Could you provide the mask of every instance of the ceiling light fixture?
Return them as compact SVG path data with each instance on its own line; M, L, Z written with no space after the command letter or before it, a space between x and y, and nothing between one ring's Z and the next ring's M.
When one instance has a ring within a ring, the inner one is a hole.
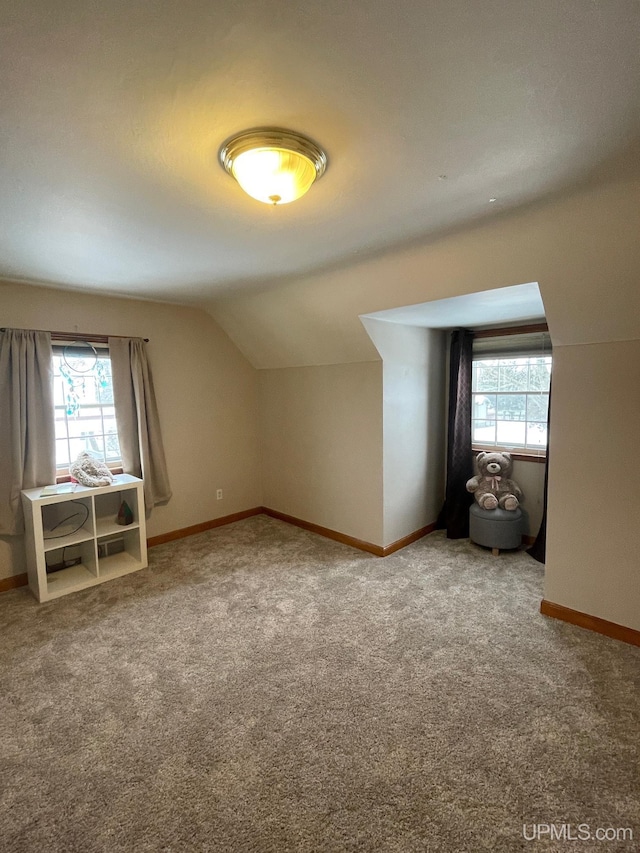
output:
M278 128L258 128L237 134L225 142L219 152L220 163L227 172L232 175L248 195L265 203L275 205L288 203L301 197L308 191L312 184L324 174L327 164L326 154L315 142L295 132Z

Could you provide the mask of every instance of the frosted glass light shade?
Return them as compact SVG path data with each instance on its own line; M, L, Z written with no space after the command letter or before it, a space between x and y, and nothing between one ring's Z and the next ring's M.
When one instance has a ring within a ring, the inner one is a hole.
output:
M304 155L282 149L260 148L247 151L237 156L233 163L232 170L233 175L247 194L260 201L271 204L284 204L299 198L307 192L317 177L314 164Z
M289 131L267 128L242 133L228 141L220 151L220 163L237 181L247 194L260 201L272 205L288 203L301 197L324 172L326 167L326 154L311 140Z

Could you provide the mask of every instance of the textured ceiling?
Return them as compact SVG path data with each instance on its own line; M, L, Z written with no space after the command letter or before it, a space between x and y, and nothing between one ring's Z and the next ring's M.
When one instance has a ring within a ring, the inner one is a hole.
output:
M54 0L17 4L3 1L1 31L0 276L180 301L210 299L226 289L268 282L339 264L557 192L629 159L640 132L640 3L636 0L379 0L373 2L258 0L185 0L181 2ZM266 124L285 126L312 136L325 147L330 160L326 175L300 202L274 209L249 199L215 162L220 143L235 131Z

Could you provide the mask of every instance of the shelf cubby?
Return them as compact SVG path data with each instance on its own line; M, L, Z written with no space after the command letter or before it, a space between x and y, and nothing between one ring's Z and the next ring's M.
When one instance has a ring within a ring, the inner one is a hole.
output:
M72 498L63 502L59 501L42 505L42 534L44 551L49 551L71 546L94 538L94 521L93 508L90 498Z
M121 533L125 530L139 527L139 508L135 489L122 489L116 493L108 493L96 496L95 501L96 523L96 536L102 537ZM129 525L119 525L117 519L119 510L123 501L127 503L133 514L133 523Z
M131 572L137 571L140 566L140 561L135 558L130 552L124 551L109 555L99 560L99 577L104 580L118 577Z

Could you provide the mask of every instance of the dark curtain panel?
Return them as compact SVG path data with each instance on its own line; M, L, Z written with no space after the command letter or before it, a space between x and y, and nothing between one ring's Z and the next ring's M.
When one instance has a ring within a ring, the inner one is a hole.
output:
M473 500L473 495L466 491L466 482L474 475L471 433L471 423L472 403L471 393L472 383L472 356L473 332L465 329L459 329L452 332L450 358L447 465L447 472L445 502L437 522L437 527L446 529L448 538L454 539L465 538L469 536L469 508Z
M543 512L540 527L534 543L527 551L528 554L540 563L545 563L546 555L546 538L547 516L548 478L549 454L550 423L551 417L551 397L552 379L550 385L548 416L547 427L547 447L545 468L544 487Z

